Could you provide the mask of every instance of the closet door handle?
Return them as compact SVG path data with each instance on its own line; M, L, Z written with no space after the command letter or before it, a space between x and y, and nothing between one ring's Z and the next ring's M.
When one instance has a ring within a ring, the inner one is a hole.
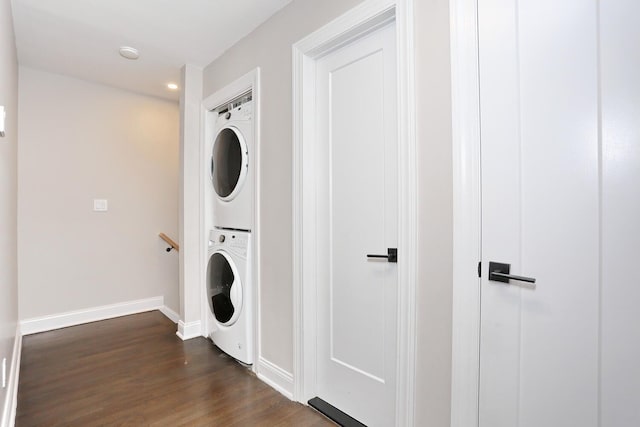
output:
M388 248L388 254L386 255L372 254L367 254L367 258L370 259L380 258L387 259L388 262L393 263L397 263L397 248Z
M536 283L536 278L514 275L510 274L510 264L499 263L495 262L489 262L489 281L496 281L505 283L509 283L511 279L512 280L520 281L530 283Z

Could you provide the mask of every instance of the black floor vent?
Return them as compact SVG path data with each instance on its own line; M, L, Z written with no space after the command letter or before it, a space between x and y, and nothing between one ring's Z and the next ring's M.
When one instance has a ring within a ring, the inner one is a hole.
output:
M330 419L338 424L343 427L367 427L366 425L360 422L323 400L318 397L314 397L308 401L308 404L326 416Z

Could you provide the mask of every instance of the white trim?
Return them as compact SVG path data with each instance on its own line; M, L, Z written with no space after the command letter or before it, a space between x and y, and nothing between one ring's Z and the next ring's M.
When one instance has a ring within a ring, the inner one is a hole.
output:
M313 115L304 112L314 109L314 63L316 59L346 43L378 28L391 20L396 19L398 51L398 128L400 189L399 198L399 252L403 254L398 265L399 278L398 311L398 353L396 401L396 425L413 425L415 402L415 369L416 349L415 318L417 223L417 185L415 127L413 23L412 0L367 0L292 46L293 68L293 221L294 335L294 399L303 403L315 395L315 336L304 331L315 331L315 219L315 199L303 195L313 194L314 161L304 149L303 143L312 145Z
M201 159L205 159L199 163L203 166L206 160L204 150L207 134L207 123L206 116L208 112L249 91L252 91L253 109L254 143L254 199L253 226L251 231L252 237L252 254L251 279L253 284L254 354L253 360L260 360L261 352L260 297L260 270L261 212L260 203L262 190L260 177L261 169L261 104L260 67L257 67L244 75L208 96L202 101L201 124ZM205 229L204 218L200 222L202 256L201 263L202 267L200 283L205 284L205 267L208 263L207 256L208 251L207 242L208 230ZM209 309L204 284L201 288L202 301L201 314L202 336L207 335L209 330L208 317ZM205 183L207 174L202 171L201 176L201 189L207 188ZM201 206L205 206L204 189L201 195ZM257 368L255 363L252 368L255 373Z
M258 360L256 373L259 379L271 386L289 399L293 401L293 391L294 385L293 374L290 373L262 357Z
M0 426L5 427L13 427L15 424L19 378L22 343L22 336L19 323L16 327L11 363L8 380L8 387L7 387Z
M155 310L160 310L164 305L164 298L161 296L150 298L125 302L73 311L35 318L27 319L20 321L20 328L23 335L28 335L102 320L133 314Z
M206 228L205 212L207 207L205 193L207 186L207 180L209 173L205 164L207 161L207 154L205 148L207 144L207 138L213 135L213 125L208 122L207 117L210 110L216 108L216 102L215 93L201 102L200 113L200 132L201 134L199 147L200 189L199 201L200 207L199 240L199 250L200 264L198 286L199 284L201 324L202 335L208 337L211 331L211 327L209 321L209 314L210 310L207 303L206 278L206 271L208 264L208 236L209 232ZM239 96L230 94L231 98ZM225 96L225 100L230 99Z
M479 80L477 24L477 0L451 0L450 7L452 82L453 179L453 310L452 358L451 427L478 427L480 315L480 287L476 264L481 260L481 240L480 205L481 201Z
M178 330L176 334L180 339L184 340L188 340L194 338L203 336L202 327L201 321L195 321L186 323L179 319L178 324Z
M202 186L202 133L201 129L202 99L202 69L187 63L182 69L182 88L180 100L181 116L180 174L181 178L179 223L180 227L179 240L181 249L179 253L180 263L181 319L186 323L200 320L202 315L201 310L201 293L204 274L202 264L202 245L201 226L203 221Z
M398 131L400 172L399 211L399 250L402 255L399 261L398 296L398 345L396 411L396 426L413 426L415 413L415 389L417 336L416 327L417 237L418 231L417 194L417 147L415 133L415 108L413 22L413 0L400 1L396 3L396 17L398 44Z
M159 306L159 311L167 317L168 319L177 324L180 318L179 314L165 305L164 305L160 307Z
M395 17L396 4L404 1L386 0L368 0L355 7L304 38L293 45L294 51L310 59L317 58L365 34L375 30ZM296 64L293 64L295 70Z
M260 280L261 274L261 233L262 227L260 226L261 218L261 195L262 189L260 176L261 172L261 105L260 69L256 68L252 88L252 92L254 108L253 114L254 124L254 154L256 161L254 165L254 226L252 232L252 269L250 276L253 283L254 294L253 303L254 335L254 360L258 360L262 359L261 332L261 291ZM257 368L254 363L252 370L257 373Z

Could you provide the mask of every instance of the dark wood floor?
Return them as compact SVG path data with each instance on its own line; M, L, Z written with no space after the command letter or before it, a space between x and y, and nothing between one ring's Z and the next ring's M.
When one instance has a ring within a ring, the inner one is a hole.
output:
M314 410L290 401L255 377L251 372L220 351L203 337L182 342L175 334L175 325L157 311L88 324L24 337L23 342L16 423L18 427L41 426L329 426L334 425Z

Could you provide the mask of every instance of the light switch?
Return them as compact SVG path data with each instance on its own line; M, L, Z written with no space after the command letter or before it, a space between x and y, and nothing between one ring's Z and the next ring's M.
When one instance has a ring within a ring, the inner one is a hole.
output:
M108 211L108 200L104 199L94 199L93 204L94 204L94 208L93 210L97 212L104 212Z
M4 137L5 135L5 122L6 114L4 106L0 106L0 137Z

